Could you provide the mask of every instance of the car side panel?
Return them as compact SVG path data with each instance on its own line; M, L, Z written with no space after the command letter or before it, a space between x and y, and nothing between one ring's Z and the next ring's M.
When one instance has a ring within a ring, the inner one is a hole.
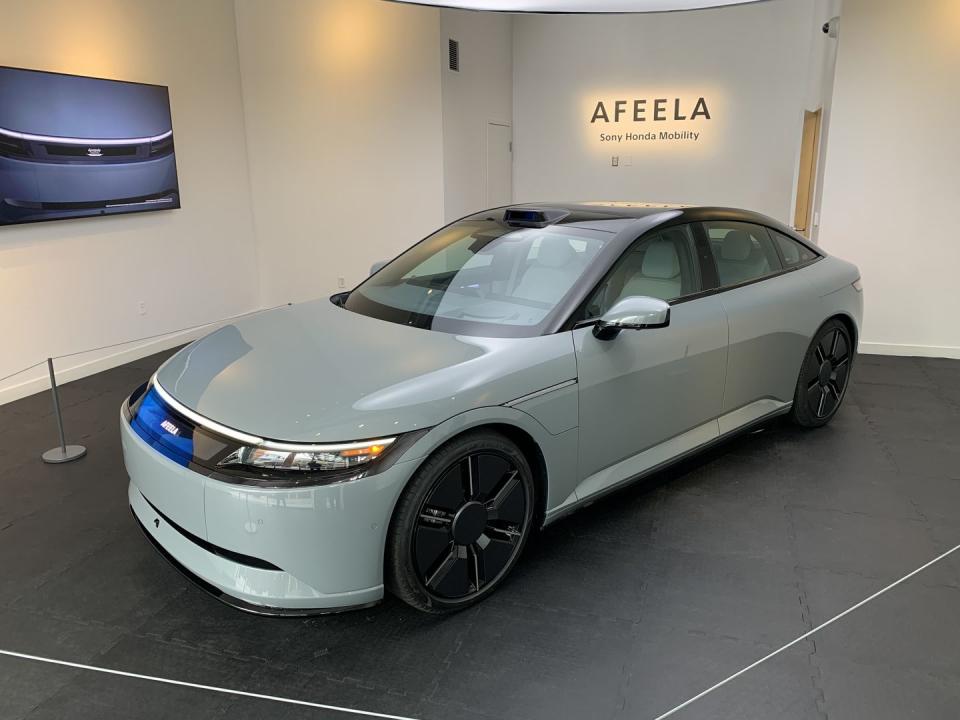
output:
M818 296L825 296L835 291L849 286L860 277L860 272L854 264L833 256L828 256L802 270L808 280Z
M756 401L771 399L777 402L792 402L801 363L814 334L827 318L839 314L848 316L859 330L862 317L862 295L850 285L860 276L856 266L838 258L828 256L803 268L741 287L718 293L728 314L730 330L729 358L723 412L728 413L753 403L758 412L764 407Z
M824 319L816 293L807 276L808 267L721 292L718 296L727 312L730 333L728 367L723 402L723 413L731 412L761 399L772 399L779 402L788 402L792 400L801 363L813 334Z
M668 327L621 331L613 340L597 340L589 327L574 330L574 343L577 350L581 440L579 474L584 483L577 491L580 500L624 479L601 471L613 467L630 468L623 461L667 440L679 436L716 418L720 413L727 359L727 322L723 307L715 295L673 304Z
M578 426L578 419L579 398L577 382L573 380L554 387L546 392L540 392L506 404L530 415L543 425L551 435L556 435Z
M860 277L859 269L853 264L835 257L828 257L806 269L810 283L820 297L821 313L824 318L836 315L843 315L852 321L856 329L856 336L858 341L863 317L863 293L852 287L852 283Z
M821 300L824 316L842 315L848 318L853 322L855 329L855 342L859 343L860 329L862 324L863 308L863 293L849 285L824 295Z

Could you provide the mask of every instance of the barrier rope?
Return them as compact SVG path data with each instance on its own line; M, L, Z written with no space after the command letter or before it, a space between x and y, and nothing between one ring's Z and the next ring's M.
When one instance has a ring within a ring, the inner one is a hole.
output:
M183 333L243 318L287 306L292 303L283 303L272 307L255 310L221 319L179 329L142 337L83 350L52 356L51 359L61 359L131 344ZM48 360L42 360L38 362L0 378L0 384L11 378L45 364Z
M41 361L36 363L25 368L21 369L3 377L0 377L0 383L4 382L4 381L17 375L42 365L46 361Z

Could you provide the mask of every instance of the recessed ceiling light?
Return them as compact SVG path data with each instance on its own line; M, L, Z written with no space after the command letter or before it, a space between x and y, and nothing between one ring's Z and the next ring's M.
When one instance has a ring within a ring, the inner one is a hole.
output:
M763 0L393 0L410 4L428 5L460 9L508 12L546 13L634 13L690 10L750 3Z

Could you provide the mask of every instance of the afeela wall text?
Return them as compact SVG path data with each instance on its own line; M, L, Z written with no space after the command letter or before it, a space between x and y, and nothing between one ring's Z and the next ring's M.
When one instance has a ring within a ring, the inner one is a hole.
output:
M178 208L180 201L168 87L6 67L0 67L0 225Z

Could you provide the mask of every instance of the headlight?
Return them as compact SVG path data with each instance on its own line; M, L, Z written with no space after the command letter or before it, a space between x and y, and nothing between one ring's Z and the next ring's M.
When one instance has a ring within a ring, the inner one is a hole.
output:
M386 471L430 429L420 428L388 437L324 444L270 440L223 425L201 415L173 398L154 378L135 391L124 405L124 413L133 430L146 442L159 452L180 465L220 481L266 488L288 488L344 482Z
M294 473L310 473L347 470L370 463L380 457L397 438L384 438L340 445L305 445L274 443L268 441L256 446L241 446L219 461L219 467L246 467Z

